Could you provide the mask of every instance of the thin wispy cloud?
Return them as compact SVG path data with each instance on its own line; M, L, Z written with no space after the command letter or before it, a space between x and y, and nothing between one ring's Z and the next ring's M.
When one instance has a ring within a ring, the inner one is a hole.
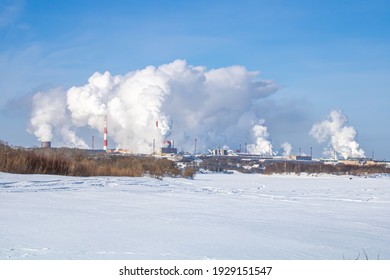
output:
M7 1L4 3L0 3L0 28L4 28L9 26L13 24L17 19L21 12L23 8L23 1Z

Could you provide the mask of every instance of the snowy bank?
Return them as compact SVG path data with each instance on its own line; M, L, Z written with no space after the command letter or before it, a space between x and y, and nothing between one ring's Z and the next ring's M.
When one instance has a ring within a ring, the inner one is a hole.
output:
M86 178L40 175L20 175L0 173L0 259L344 259L355 259L364 248L370 259L390 259L390 180L388 176L368 178L344 176L311 176L240 174L197 174L194 180L179 178L165 178L161 180L150 178L108 177L94 177Z

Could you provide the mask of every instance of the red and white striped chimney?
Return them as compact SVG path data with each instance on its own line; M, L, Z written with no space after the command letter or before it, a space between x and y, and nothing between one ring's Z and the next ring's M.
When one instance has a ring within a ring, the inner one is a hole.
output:
M107 115L105 115L104 122L104 137L103 150L107 151L108 144L107 135Z

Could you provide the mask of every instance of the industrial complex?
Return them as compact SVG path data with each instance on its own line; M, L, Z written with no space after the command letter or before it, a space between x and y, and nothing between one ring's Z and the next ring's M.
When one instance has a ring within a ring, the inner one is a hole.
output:
M386 161L375 160L371 158L350 158L346 159L326 158L314 158L310 155L295 155L283 156L254 154L224 149L212 149L205 153L194 153L178 152L173 140L165 140L158 148L153 140L153 151L149 154L133 154L127 150L117 149L109 149L105 145L103 149L97 150L90 149L84 151L90 156L97 158L106 157L145 157L164 158L175 162L178 167L183 170L189 167L194 168L199 172L219 172L230 173L234 170L244 173L299 173L303 172L310 173L356 174L377 173L389 173L390 169L390 162ZM51 142L41 142L41 148L46 149L51 147ZM108 145L106 137L103 144Z
M225 171L231 169L236 170L262 172L267 165L278 163L298 163L300 166L313 164L336 165L343 164L341 165L360 167L381 166L390 167L390 162L384 161L374 160L374 158L356 158L338 159L335 152L333 158L313 158L312 153L312 148L310 148L310 155L302 154L300 148L298 154L287 155L285 156L274 155L271 151L267 154L261 154L249 153L246 148L247 144L245 142L245 150L231 150L222 148L211 149L206 153L197 153L197 139L194 139L194 148L193 152L178 151L176 147L174 139L166 139L161 143L157 143L154 138L151 144L151 150L150 154L135 154L138 156L150 156L167 158L176 162L180 162L186 166L190 165L199 167L201 162L206 162L205 167L216 171ZM94 136L92 136L92 149L87 150L88 154L105 154L111 156L119 156L134 155L130 150L120 149L108 149L108 142L107 115L104 119L103 140L103 144L102 149L95 149ZM47 149L52 147L51 141L43 141L40 148Z

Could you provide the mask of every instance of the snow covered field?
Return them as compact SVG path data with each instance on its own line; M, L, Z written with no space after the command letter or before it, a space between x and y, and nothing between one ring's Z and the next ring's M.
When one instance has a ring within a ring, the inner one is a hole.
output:
M299 259L347 259L364 258L363 249L370 259L390 259L390 177L378 176L371 178L323 175L318 177L286 175L204 174L198 174L194 180L167 178L160 180L149 178L100 177L84 178L37 175L17 175L0 173L0 259Z

